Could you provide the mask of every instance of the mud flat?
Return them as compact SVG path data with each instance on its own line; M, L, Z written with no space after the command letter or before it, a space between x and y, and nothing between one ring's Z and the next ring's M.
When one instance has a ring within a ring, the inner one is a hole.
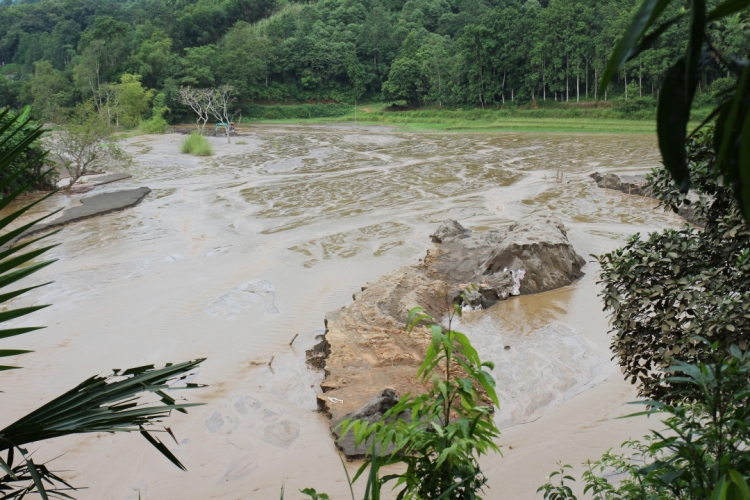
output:
M457 328L469 336L483 359L494 361L500 407L495 413L503 454L483 457L481 463L489 481L486 499L539 500L536 490L559 460L576 466L659 424L653 420L615 418L633 411L635 392L610 359L607 319L597 295L596 264L587 257L620 247L630 234L682 226L682 218L646 206L651 200L598 188L588 176L591 172L643 172L660 163L655 136L580 134L411 133L379 127L331 126L263 126L242 127L242 141L208 137L217 154L205 159L179 153L182 134L133 137L122 146L134 157L121 188L151 187L147 202L101 217L92 217L67 226L48 241L61 244L49 252L58 261L39 272L36 283L54 282L18 298L18 306L53 305L14 322L12 327L48 326L25 336L12 346L33 351L17 361L24 369L3 372L2 422L11 422L91 376L112 369L208 357L196 381L209 386L182 396L204 405L165 420L179 442L167 444L188 469L180 472L137 435L74 436L41 444L33 456L41 463L60 456L51 464L76 486L89 488L75 492L79 500L278 499L281 484L294 500L299 489L313 487L337 499L351 498L338 452L330 436L330 420L316 410L323 372L307 368L305 352L319 342L325 315L350 303L353 293L367 293L381 277L418 263L427 252L447 249L450 243L431 244L430 237L445 219L458 220L475 238L510 226L535 211L549 211L561 220L575 252L586 258L585 275L568 285L540 293L525 293L464 316ZM34 207L33 218L73 203L75 197L53 196ZM396 315L389 325L402 336L403 324ZM354 484L355 498L362 498L364 482ZM556 171L564 171L567 183L554 182ZM351 476L359 464L346 464ZM377 362L374 342L368 353Z
M131 178L131 174L119 173L104 173L106 174L92 175L85 176L73 185L70 190L70 193L79 194L90 191L97 187L119 181ZM63 178L58 182L58 186L63 187L68 185L64 182L70 178Z

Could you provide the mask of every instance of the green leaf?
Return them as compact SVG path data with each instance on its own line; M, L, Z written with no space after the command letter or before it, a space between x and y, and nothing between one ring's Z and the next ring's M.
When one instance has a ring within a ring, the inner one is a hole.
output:
M673 25L685 17L686 13L681 13L663 23L655 30L644 37L635 49L633 49L627 60L629 61L634 59L644 51L650 49L660 36L665 32Z
M743 96L743 91L748 83L750 75L750 64L748 64L743 71L735 93L731 106L721 113L717 121L716 136L718 142L716 166L720 171L724 172L724 166L730 153L730 146L736 121L739 114Z
M718 20L743 10L750 7L750 0L727 0L715 7L708 15L707 19L709 22Z
M22 350L4 349L0 349L0 357L6 357L15 356L27 353L33 352L34 351L26 350Z
M728 474L731 482L739 490L739 494L741 498L746 499L750 499L750 489L749 489L745 479L738 471L734 470L730 470Z
M685 143L690 111L690 105L687 93L687 84L685 80L686 65L684 57L676 63L667 71L661 93L657 111L657 126L659 146L664 164L682 192L687 192L690 187L690 179L685 148Z
M689 40L686 55L685 82L688 107L688 115L692 103L696 88L701 76L700 72L703 66L702 59L704 52L704 40L706 24L706 7L705 0L691 0L691 16Z
M646 31L663 12L671 0L644 0L632 20L625 33L615 47L604 72L600 83L600 93L604 93L606 87L617 72L622 68L633 52L636 44Z
M149 434L143 427L144 426L139 426L141 435L158 450L168 459L179 468L184 471L188 470L185 467L174 455L161 441L154 437Z
M20 328L0 330L0 339L6 338L27 333L41 329L46 327L27 327L25 328Z
M48 500L48 496L43 484L39 476L36 466L31 458L25 458L26 462L28 466L28 470L31 476L39 494L43 500Z
M15 480L17 478L16 477L11 468L12 466L12 462L10 459L12 459L12 452L13 448L9 448L9 460L11 463L6 463L0 456L0 469L2 469L10 478Z

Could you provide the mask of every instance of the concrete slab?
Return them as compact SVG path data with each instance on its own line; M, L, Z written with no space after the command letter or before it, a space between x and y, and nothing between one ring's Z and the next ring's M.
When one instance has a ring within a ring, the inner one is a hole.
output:
M110 213L128 208L136 205L147 195L152 191L147 187L141 187L135 189L116 191L89 196L81 199L82 205L70 208L63 211L61 216L45 224L41 224L34 227L19 238L24 238L37 233L58 227L85 219Z

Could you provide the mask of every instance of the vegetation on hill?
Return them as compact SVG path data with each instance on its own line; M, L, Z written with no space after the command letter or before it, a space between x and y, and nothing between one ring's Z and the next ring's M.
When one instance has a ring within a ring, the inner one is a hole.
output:
M669 27L652 49L627 63L601 95L596 87L611 52L637 7L636 0L323 0L313 3L290 3L286 0L93 0L72 2L59 0L3 0L0 4L0 86L0 106L31 104L38 119L55 120L62 111L90 98L127 128L152 115L148 107L154 99L162 116L171 121L191 119L190 109L180 103L179 88L186 86L205 88L231 84L245 110L244 116L262 115L251 104L300 102L352 104L356 98L399 103L410 106L468 106L488 108L521 103L657 97L670 63L680 56L688 40L685 15ZM741 17L735 15L710 23L707 32L713 44L728 56L737 55L750 44L750 30ZM701 74L697 100L711 101L714 92L725 89L733 80L719 61L711 61ZM680 13L681 6L671 5L665 15ZM654 101L644 101L643 106L654 107Z

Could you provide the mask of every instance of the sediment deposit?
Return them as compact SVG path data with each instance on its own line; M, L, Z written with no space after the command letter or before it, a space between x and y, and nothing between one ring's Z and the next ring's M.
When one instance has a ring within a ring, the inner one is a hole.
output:
M437 321L441 321L456 301L468 309L485 309L513 295L537 293L568 285L582 276L585 262L574 250L561 220L547 212L535 212L508 226L473 235L455 220L445 220L431 237L436 246L428 251L422 262L390 272L355 294L353 303L326 316L326 338L315 348L308 351L308 359L313 366L325 369L326 378L321 384L322 394L318 395L319 408L331 417L333 426L343 417L357 410L383 389L392 388L398 394L423 392L424 388L415 380L416 370L431 339L427 328L418 328L408 335L404 328L409 311L419 305ZM479 287L463 298L461 294L472 283Z

